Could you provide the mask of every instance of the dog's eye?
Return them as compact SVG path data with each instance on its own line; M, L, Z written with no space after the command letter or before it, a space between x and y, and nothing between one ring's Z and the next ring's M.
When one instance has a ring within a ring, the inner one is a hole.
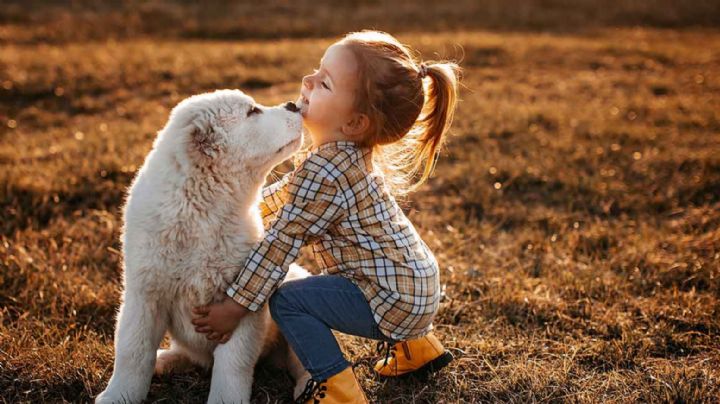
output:
M257 114L262 113L262 110L256 106L254 106L248 111L247 116L251 116L253 114Z

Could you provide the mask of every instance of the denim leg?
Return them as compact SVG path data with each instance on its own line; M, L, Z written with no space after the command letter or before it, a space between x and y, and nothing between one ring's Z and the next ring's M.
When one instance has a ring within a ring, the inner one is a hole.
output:
M360 289L349 280L339 275L319 275L297 280L288 281L281 285L270 298L269 304L272 317L306 369L316 381L326 379L345 369L350 363L345 359L331 330L336 330L346 334L375 339L390 340L381 334L374 319L370 307Z

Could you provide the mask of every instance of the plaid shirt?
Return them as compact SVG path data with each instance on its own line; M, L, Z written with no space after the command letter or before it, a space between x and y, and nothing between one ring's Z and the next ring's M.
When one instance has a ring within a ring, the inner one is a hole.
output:
M241 271L227 291L228 295L251 311L257 311L277 287L304 244L312 244L314 258L324 273L343 275L359 287L368 301L381 331L397 341L422 336L432 329L432 320L438 308L440 295L438 262L385 187L383 174L372 170L370 148L359 147L352 141L336 141L323 144L309 153L296 169L278 181L264 188L260 205L264 223L269 226L263 240L252 249Z

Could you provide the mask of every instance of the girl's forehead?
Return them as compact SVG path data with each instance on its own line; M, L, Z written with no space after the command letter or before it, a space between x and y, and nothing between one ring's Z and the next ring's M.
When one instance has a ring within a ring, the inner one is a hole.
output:
M348 49L342 45L334 44L327 49L321 61L322 66L331 79L336 85L345 86L350 79L354 76L357 68L357 63L354 54Z

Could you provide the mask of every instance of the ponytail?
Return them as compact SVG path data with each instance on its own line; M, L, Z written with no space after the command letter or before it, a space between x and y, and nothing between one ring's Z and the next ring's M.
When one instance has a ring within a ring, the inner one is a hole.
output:
M369 116L371 125L360 144L373 147L373 162L383 173L390 191L397 196L403 196L415 190L428 180L433 171L452 121L458 97L459 76L461 69L456 63L449 61L432 61L428 63L417 63L410 48L391 35L380 31L365 30L347 34L340 42L355 54L359 68L357 92L355 99L355 110Z
M426 182L433 172L440 152L445 142L447 133L451 125L453 119L458 97L458 75L461 69L456 63L450 62L424 64L428 76L422 80L430 82L424 84L426 96L422 112L411 131L418 130L418 143L413 154L412 173L419 173L424 162L421 177L407 189L407 192L413 191Z

